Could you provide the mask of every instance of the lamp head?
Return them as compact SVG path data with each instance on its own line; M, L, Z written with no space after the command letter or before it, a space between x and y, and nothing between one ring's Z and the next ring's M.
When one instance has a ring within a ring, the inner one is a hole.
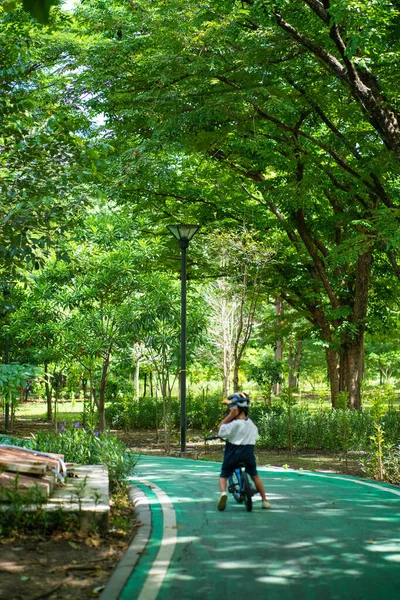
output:
M177 224L179 225L168 225L167 228L177 240L181 248L187 248L190 241L193 237L200 227L199 225Z

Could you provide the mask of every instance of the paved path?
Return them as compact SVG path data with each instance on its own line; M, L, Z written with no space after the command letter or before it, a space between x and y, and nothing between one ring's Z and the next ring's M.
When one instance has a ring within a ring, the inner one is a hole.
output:
M239 600L251 598L265 598L269 600L381 600L400 600L400 488L344 476L266 468L259 470L272 505L272 510L262 510L260 498L255 496L253 512L248 513L230 497L225 512L217 512L219 464L178 458L141 456L132 482L136 484L140 518L145 522L135 539L130 558L116 572L101 600L177 600L199 598L213 600L229 597Z

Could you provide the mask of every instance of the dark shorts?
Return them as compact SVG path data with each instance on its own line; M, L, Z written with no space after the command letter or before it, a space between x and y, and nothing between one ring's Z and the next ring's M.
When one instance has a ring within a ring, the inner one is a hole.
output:
M226 442L223 462L221 470L220 477L229 478L234 471L238 463L243 462L246 468L246 472L251 476L257 475L256 461L254 454L254 445L236 445Z

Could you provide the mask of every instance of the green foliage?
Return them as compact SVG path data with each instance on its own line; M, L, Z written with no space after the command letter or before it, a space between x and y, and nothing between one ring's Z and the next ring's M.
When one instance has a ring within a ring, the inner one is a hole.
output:
M350 342L360 341L365 325L372 332L393 324L399 286L393 284L393 269L399 245L399 203L398 130L393 120L398 106L399 12L393 2L332 1L328 19L321 18L326 3L306 2L300 11L297 0L238 2L215 0L196 3L168 2L87 0L77 8L78 21L53 9L51 29L40 27L20 9L0 16L0 67L4 93L0 99L0 179L2 226L0 241L0 268L6 270L42 265L50 248L54 250L43 277L32 271L29 278L35 289L12 319L11 330L22 362L51 363L55 373L73 360L94 383L96 393L114 368L132 363L133 345L143 345L150 368L157 372L163 398L168 398L178 369L180 320L177 269L179 254L174 240L165 241L162 233L170 219L202 223L202 231L190 245L190 280L220 276L221 267L212 250L211 237L220 247L226 273L228 249L232 256L229 274L236 286L243 267L262 272L262 299L282 293L293 308L292 323L307 320L310 352L303 354L301 381L310 373L324 383L327 369L320 361L327 346L344 353ZM204 330L211 330L202 302L189 283L189 360L201 357ZM367 351L367 366L386 379L398 373L397 339L394 335L388 347L376 338ZM272 361L252 375L268 398L279 366ZM122 420L136 424L156 415L156 404L145 407L142 415L123 398ZM368 291L360 292L361 281L368 283L369 270L359 268L359 259L373 252L369 311L358 306ZM262 330L274 331L258 313L251 342L259 350ZM351 443L347 410L340 412L342 444ZM190 418L198 425L208 422L199 402ZM91 201L104 168L108 173L102 184L102 202ZM289 428L294 436L296 407L286 405ZM339 24L345 48L335 47L333 23ZM92 119L99 114L105 122L101 137ZM289 330L286 317L279 330L286 343ZM239 243L242 225L253 234ZM116 399L116 392L105 384L107 399ZM175 407L168 423L178 422ZM41 8L47 1L27 3ZM273 265L266 259L274 251ZM360 82L357 94L351 85ZM335 59L324 65L327 55ZM371 90L363 99L362 89Z
M0 444L8 445L12 445L20 447L22 447L30 449L34 449L34 444L33 440L29 440L21 438L13 437L14 436L0 434Z
M28 12L33 17L41 24L48 24L50 15L50 10L52 6L58 6L62 4L62 0L3 0L2 5L3 9L6 13L14 11L17 7L17 5L22 5L24 10Z
M248 370L248 377L256 382L265 396L267 401L271 402L271 397L273 385L278 383L282 383L282 379L283 365L281 361L277 361L273 356L265 356L259 365L249 365Z
M50 10L52 6L59 6L62 2L62 0L23 0L23 8L28 12L41 23L46 24L49 22Z
M68 17L60 11L53 11L52 28L43 27L19 9L6 13L0 8L0 73L3 93L0 98L0 207L2 225L0 239L0 269L23 276L25 267L36 269L53 250L63 257L62 243L73 228L81 223L85 209L96 192L96 187L109 147L105 140L100 140L87 111L83 110L70 85L71 76L69 58L80 54L80 40L68 28L71 24ZM32 0L27 3L37 16L45 19L52 0ZM89 200L88 181L91 185Z
M87 68L79 72L78 81L89 95L88 105L107 115L106 127L123 150L114 156L110 194L124 204L127 196L136 199L134 213L143 220L157 212L160 224L173 216L237 232L239 223L248 222L260 235L263 250L272 247L276 258L265 270L263 280L267 293L284 295L290 305L315 327L324 344L345 354L353 343L357 352L361 346L368 295L355 293L360 281L368 282L371 268L370 252L384 256L387 236L375 217L380 210L379 223L393 221L390 206L398 206L398 138L387 127L396 111L397 90L392 72L398 53L391 28L397 26L397 15L387 5L367 7L367 3L334 3L327 14L321 2L307 2L300 11L297 2L205 2L186 4L176 0L163 4L138 1L133 12L127 3L108 3L105 17L104 2L84 2L76 12L83 28L97 30L85 58ZM328 22L340 22L342 36L340 44ZM349 402L358 407L360 394L345 380L354 397ZM356 25L360 17L362 34ZM372 87L375 91L360 99ZM110 67L116 76L110 80Z
M25 387L28 381L34 380L36 378L43 377L43 373L42 369L33 365L27 365L16 363L10 363L8 364L0 364L0 394L4 399L6 403L10 403L17 404L21 393L21 388Z

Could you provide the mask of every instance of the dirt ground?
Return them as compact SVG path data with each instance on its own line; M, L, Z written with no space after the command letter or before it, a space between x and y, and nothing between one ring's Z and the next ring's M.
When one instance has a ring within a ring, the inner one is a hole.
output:
M48 536L32 535L14 535L9 538L0 540L0 600L38 600L46 598L50 600L88 600L98 597L105 586L113 570L126 551L137 529L133 508L125 494L111 508L111 522L109 532L102 536L94 534L88 536L79 532L57 532ZM269 452L258 450L257 455L258 464L317 470L355 475L361 475L359 464L356 456L345 458L339 455L318 454L314 452L293 453L281 452ZM155 432L142 432L116 433L138 456L142 453L166 454L163 439L157 439ZM204 444L201 434L188 432L187 457L205 460L221 461L224 445L217 440ZM48 428L47 424L39 421L35 426L31 421L25 423L22 419L16 426L13 434L22 437L28 437L31 431ZM178 454L180 446L176 438L171 445L170 454Z
M0 600L38 600L44 598L70 600L84 600L96 598L104 588L115 566L123 556L137 528L132 507L126 502L117 509L111 508L112 516L110 531L102 536L95 534L87 535L80 532L56 532L48 536L36 535L15 535L0 540Z

